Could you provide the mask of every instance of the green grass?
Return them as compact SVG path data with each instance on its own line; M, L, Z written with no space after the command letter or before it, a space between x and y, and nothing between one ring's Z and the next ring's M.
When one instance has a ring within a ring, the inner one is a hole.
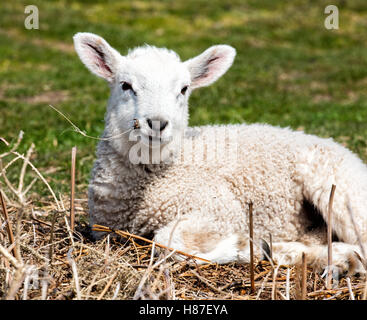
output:
M184 59L194 56L213 44L226 43L237 48L237 56L233 66L225 76L212 86L193 93L190 103L190 125L198 125L212 123L266 122L275 125L302 128L307 132L333 138L346 144L366 161L367 114L367 3L363 0L333 1L340 13L339 30L325 30L324 25L324 8L330 1L294 0L290 1L256 0L226 2L221 0L151 1L31 1L39 8L40 30L28 30L24 28L24 7L30 3L13 0L2 2L0 6L0 136L14 142L20 130L26 132L21 151L35 141L37 153L35 163L40 169L59 168L56 172L46 175L55 191L63 192L69 189L68 182L71 146L77 145L78 149L77 183L81 192L85 191L94 156L96 141L84 137L72 131L70 125L47 105L52 104L70 117L77 126L92 136L99 136L104 126L103 120L108 94L108 85L85 69L73 49L72 37L76 32L85 31L97 33L124 54L129 48L147 43L174 49Z

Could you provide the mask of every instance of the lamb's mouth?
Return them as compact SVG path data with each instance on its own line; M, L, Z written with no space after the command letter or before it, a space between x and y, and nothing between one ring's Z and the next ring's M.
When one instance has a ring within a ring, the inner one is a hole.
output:
M140 142L147 146L147 147L154 148L161 147L166 145L172 140L170 139L165 138L149 135L141 133L139 136L140 138Z

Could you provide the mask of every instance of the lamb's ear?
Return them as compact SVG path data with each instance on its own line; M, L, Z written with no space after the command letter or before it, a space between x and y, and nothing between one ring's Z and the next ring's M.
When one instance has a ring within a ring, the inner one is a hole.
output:
M227 71L232 64L237 51L233 47L226 45L217 45L211 47L206 50L201 54L195 57L184 62L186 64L191 75L191 83L190 87L193 89L209 85L216 81L220 77Z
M86 66L89 70L98 76L103 78L110 82L114 80L117 65L118 61L121 56L118 52L114 49L101 37L97 35L90 33L76 33L73 38L75 49L81 60Z

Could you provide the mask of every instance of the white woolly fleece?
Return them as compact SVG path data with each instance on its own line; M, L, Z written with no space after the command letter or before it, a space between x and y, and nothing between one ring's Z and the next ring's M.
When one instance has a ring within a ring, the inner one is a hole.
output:
M99 224L143 235L154 235L156 240L178 249L222 263L233 261L247 261L249 256L248 205L252 201L254 210L255 254L262 256L260 241L271 233L273 240L273 258L280 262L299 263L303 252L307 252L310 263L316 266L326 266L324 229L314 229L303 205L305 200L314 205L327 223L328 202L332 184L337 185L333 206L333 230L341 242L334 263L343 271L358 272L362 269L353 252L358 251L357 238L347 207L349 202L363 242L367 243L367 168L357 156L331 139L324 139L288 129L259 124L248 125L208 126L187 128L188 117L187 104L192 89L212 83L226 71L234 61L235 49L224 45L211 47L202 54L183 63L173 51L148 46L131 51L127 56L117 57L116 51L97 35L77 34L74 39L81 59L91 71L106 79L110 83L111 94L106 115L106 128L98 147L89 187L90 225ZM136 143L128 140L129 134L118 136L123 131L130 132L135 118L139 122L142 135L172 139L162 160L171 159L174 163L144 164L131 164L129 152ZM168 124L160 133L148 129L147 120L154 117L165 120ZM216 148L208 148L208 138L227 137L222 143L216 142ZM126 81L131 86L122 90L120 85ZM185 136L181 144L177 142L184 132ZM187 162L187 149L193 158Z

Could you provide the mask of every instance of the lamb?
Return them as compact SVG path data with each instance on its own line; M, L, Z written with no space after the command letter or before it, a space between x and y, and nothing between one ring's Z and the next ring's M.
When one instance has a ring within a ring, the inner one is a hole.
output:
M363 257L364 250L358 243L367 243L367 167L355 154L332 140L265 124L248 124L188 127L188 100L192 90L210 85L225 73L232 64L236 53L235 49L227 45L212 46L196 57L183 62L174 51L147 45L133 49L124 57L99 36L89 33L77 33L74 37L75 48L81 60L90 71L108 82L111 92L105 117L105 128L97 148L97 155L92 172L89 188L90 225L99 224L154 238L158 242L199 257L218 263L249 262L248 204L252 201L254 210L254 253L259 259L267 256L268 250L263 241L272 233L272 259L280 264L300 264L303 251L307 255L309 264L322 271L327 265L326 226L329 197L332 184L337 185L333 206L333 232L336 239L333 243L333 266L339 272L353 274L366 272L358 256ZM95 239L104 235L94 231Z

